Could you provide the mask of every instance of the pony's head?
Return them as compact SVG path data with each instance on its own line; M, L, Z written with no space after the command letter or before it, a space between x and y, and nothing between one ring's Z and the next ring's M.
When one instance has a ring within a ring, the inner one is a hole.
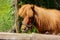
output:
M30 29L31 29L34 17L33 19L33 12L34 14L33 9L33 5L27 4L25 5L23 5L19 10L19 16L23 18L22 24L21 28L22 32L27 32L29 28Z

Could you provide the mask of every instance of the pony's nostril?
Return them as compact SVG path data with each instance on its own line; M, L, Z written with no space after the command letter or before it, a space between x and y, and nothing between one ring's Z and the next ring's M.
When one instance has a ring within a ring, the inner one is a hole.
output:
M29 29L27 28L23 28L25 29L20 29L26 31Z
M26 30L26 29L27 28L23 29Z
M28 30L28 28L23 29L26 30Z
M21 29L22 32L27 32L28 28L24 28L26 29Z

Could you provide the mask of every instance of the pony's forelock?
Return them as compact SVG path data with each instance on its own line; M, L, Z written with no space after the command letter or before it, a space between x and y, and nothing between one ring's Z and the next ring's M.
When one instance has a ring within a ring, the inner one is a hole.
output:
M26 16L32 17L33 15L33 10L32 9L33 5L26 4L28 5L23 5L19 10L19 14L18 12L19 16L20 16L24 18Z

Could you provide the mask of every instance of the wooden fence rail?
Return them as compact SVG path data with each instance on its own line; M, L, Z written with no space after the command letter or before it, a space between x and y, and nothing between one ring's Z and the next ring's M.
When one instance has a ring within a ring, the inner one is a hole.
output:
M52 35L40 34L34 33L30 34L22 33L6 33L0 32L0 40L60 40L60 36L56 35Z

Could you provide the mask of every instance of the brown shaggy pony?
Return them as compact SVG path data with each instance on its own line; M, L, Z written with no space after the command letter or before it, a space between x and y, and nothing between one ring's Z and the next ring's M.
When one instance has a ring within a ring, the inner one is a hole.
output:
M32 24L34 24L40 33L43 33L48 32L54 34L58 34L60 31L60 10L52 9L48 9L40 7L34 5L26 4L27 5L23 5L19 10L19 14L18 15L22 17L23 18L24 18L22 22L22 26L21 27L22 31L25 31L31 27L32 27Z

